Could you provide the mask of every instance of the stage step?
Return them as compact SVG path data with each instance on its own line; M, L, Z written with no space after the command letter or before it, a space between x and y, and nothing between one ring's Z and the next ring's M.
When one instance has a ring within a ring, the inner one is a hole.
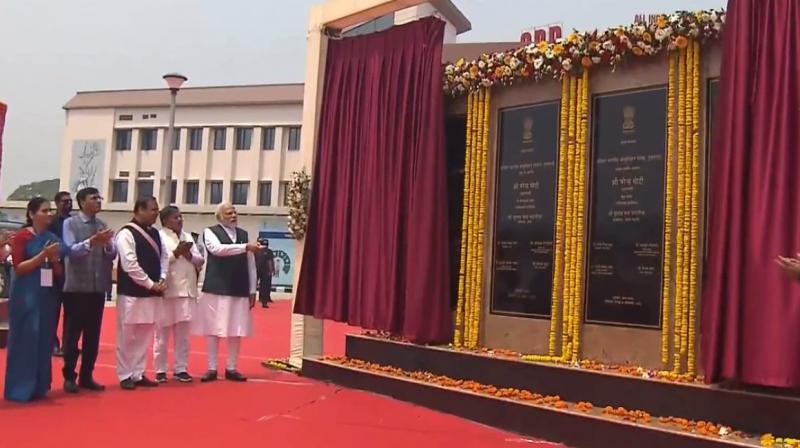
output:
M725 448L758 446L758 441L754 439L743 441L728 439L702 437L686 432L673 430L654 425L633 423L614 418L608 418L573 410L562 409L462 390L347 366L334 362L316 358L304 358L302 375L314 379L332 382L347 387L374 392L495 427L540 439L561 443L574 448L679 448Z
M557 395L568 401L576 402L585 401L597 407L611 406L642 410L658 416L674 416L693 420L713 422L754 434L770 433L786 436L796 436L800 431L800 397L722 389L699 384L676 383L576 368L482 355L442 348L422 346L361 335L347 335L346 357L399 368L408 371L422 371L454 378L467 379L501 388L514 388L533 391L545 395Z

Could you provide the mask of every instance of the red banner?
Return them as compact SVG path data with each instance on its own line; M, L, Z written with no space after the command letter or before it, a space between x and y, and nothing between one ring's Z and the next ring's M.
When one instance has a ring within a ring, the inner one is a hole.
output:
M0 167L2 163L2 152L3 146L2 144L4 127L7 108L6 104L0 102Z

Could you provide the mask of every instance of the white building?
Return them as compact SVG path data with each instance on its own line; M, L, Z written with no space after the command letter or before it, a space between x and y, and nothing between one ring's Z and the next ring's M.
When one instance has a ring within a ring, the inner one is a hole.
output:
M175 120L176 138L173 144L172 188L173 202L185 212L187 230L198 232L215 221L213 215L217 204L228 200L236 205L241 215L241 225L252 234L264 229L286 231L285 195L292 172L300 169L299 155L303 89L301 84L184 88L178 94ZM79 92L64 106L66 117L60 178L62 190L74 192L86 185L97 186L104 196L105 217L116 228L130 218L133 203L141 196L160 196L165 170L163 152L167 146L166 136L169 119L169 93L167 89Z

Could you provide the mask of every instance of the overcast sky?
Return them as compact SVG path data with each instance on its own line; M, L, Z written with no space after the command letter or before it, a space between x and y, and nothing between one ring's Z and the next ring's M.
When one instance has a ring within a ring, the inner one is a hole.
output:
M163 87L161 75L172 70L188 75L190 86L292 82L302 82L308 7L322 0L141 0L122 2L111 0L0 0L0 99L9 105L0 175L0 197L5 198L16 186L33 181L57 177L61 156L64 113L61 107L78 90L146 88ZM590 29L630 23L636 13L654 13L724 7L726 0L453 0L473 23L473 30L459 37L459 41L516 41L522 29L560 21L566 29Z

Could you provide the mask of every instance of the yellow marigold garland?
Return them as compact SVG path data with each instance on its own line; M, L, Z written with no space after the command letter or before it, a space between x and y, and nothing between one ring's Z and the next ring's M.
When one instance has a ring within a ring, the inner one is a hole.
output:
M582 303L586 194L586 168L588 151L589 75L587 71L579 78L566 76L562 81L562 94L559 125L559 159L555 246L550 328L548 355L524 355L525 360L536 362L578 363L580 351L580 330L582 319ZM561 336L561 354L556 354L559 325Z
M568 198L566 216L565 280L564 295L562 310L563 321L562 326L562 357L566 357L571 352L570 329L573 315L572 311L575 264L574 244L575 232L574 224L575 220L574 194L576 171L576 163L575 159L577 116L576 112L578 85L576 78L570 76L570 104L568 116L568 165L569 169L567 193Z
M685 160L686 81L686 49L681 49L679 53L678 134L678 177L677 200L677 216L678 220L676 246L676 269L674 325L673 372L678 373L681 369L681 359L679 351L681 343L683 307L684 299L682 276L684 263L683 236L685 230L683 216L685 192L685 172L684 168Z
M562 79L562 88L560 108L559 127L558 192L556 210L556 222L554 252L554 261L551 302L550 330L548 344L548 356L552 357L556 355L557 334L561 315L560 310L563 293L565 261L564 257L566 204L567 192L567 171L569 167L567 159L568 149L568 113L570 109L569 86L569 77Z
M488 161L488 147L489 141L488 137L490 110L490 93L489 89L483 89L479 108L481 108L480 142L479 152L480 156L480 169L478 173L478 179L477 236L475 252L476 262L476 285L472 308L472 319L471 328L472 332L470 340L471 347L476 347L478 343L482 308L484 269L485 229Z
M692 139L691 146L691 220L689 292L688 312L687 373L691 375L696 375L696 367L695 363L696 315L698 284L697 276L698 272L699 242L699 213L700 157L699 131L700 123L700 45L696 42L692 42L693 52L692 69L693 75L692 84L693 100L692 109L693 113L691 131Z
M482 304L486 210L488 142L490 95L488 90L483 89L469 94L467 102L467 128L464 189L462 194L464 199L460 250L459 279L453 344L458 347L465 346L469 348L476 347L478 343Z
M589 70L583 70L581 88L578 105L580 125L578 132L578 174L575 180L577 184L577 191L575 200L578 212L576 218L577 229L576 248L576 286L573 299L572 340L571 362L575 363L579 360L582 314L584 262L585 248L586 178L586 169L588 153L588 131L589 95Z
M478 90L474 95L472 108L475 113L472 132L473 144L472 172L473 180L471 184L470 199L469 229L468 272L468 281L467 298L465 312L465 346L471 349L473 329L474 297L478 294L476 281L477 271L476 261L477 239L477 203L479 191L480 172L480 152L482 132L481 128L483 123L481 115L482 111L481 105L483 90Z
M471 93L467 99L466 142L465 165L465 169L463 193L462 216L459 267L459 278L453 342L455 346L460 347L463 343L464 319L464 314L467 284L467 262L468 234L469 228L468 223L470 191L472 179L472 171L471 167L472 159L472 148L473 144L472 131L474 116L472 107L473 101L473 94Z
M668 54L668 93L667 142L666 173L665 204L663 268L662 276L663 280L662 291L662 323L661 346L661 361L666 366L669 361L671 290L671 269L672 255L671 251L673 218L673 196L674 174L673 164L674 156L674 144L675 100L676 82L675 78L676 66L676 57L672 54Z
M686 53L686 79L685 84L686 88L685 107L686 111L685 124L684 165L682 174L684 178L684 208L681 212L681 216L684 223L683 241L684 261L681 277L683 295L681 332L680 357L681 363L685 362L687 357L689 326L690 284L690 272L692 255L690 241L692 225L691 216L692 163L692 121L694 114L694 92L692 88L692 82L694 75L694 67L693 63L694 53L694 46L689 42Z

